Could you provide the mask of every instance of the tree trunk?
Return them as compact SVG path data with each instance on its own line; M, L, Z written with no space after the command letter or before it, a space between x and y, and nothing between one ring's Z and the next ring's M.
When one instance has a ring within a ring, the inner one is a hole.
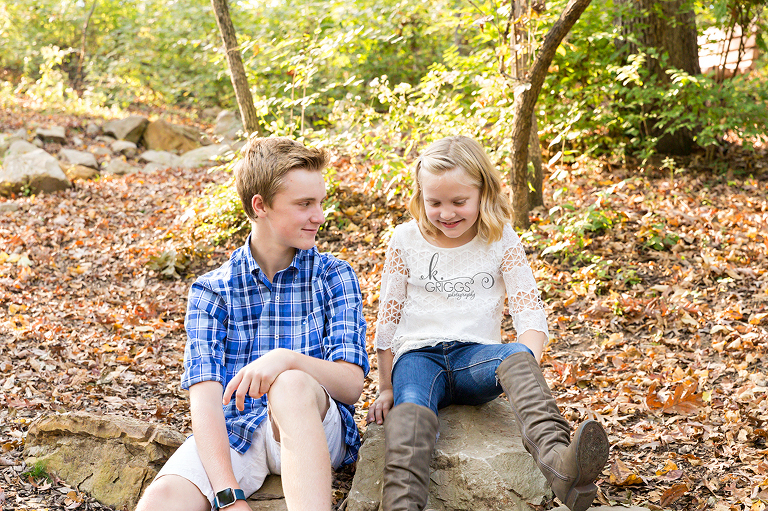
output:
M234 89L244 128L248 134L259 131L258 117L256 112L237 41L235 29L230 16L227 0L212 0L213 8L225 48L227 61L230 72L231 79Z
M514 225L518 228L525 229L529 227L529 192L527 174L528 150L535 104L544 82L548 68L560 43L592 1L590 0L570 0L559 18L546 35L525 81L517 85L514 92L514 116L512 132L513 145L512 158L513 167L511 178L513 193Z
M533 168L533 175L528 177L530 182L528 201L529 199L529 209L544 205L543 196L543 180L542 157L541 146L538 131L536 116L534 111L532 117L529 141L529 160Z
M77 72L75 80L74 89L79 91L84 81L83 68L86 52L87 33L90 21L96 7L98 0L93 0L91 7L84 21L82 32L82 40Z
M684 71L691 75L701 75L698 54L697 30L692 0L621 0L634 15L620 20L623 34L632 34L639 44L629 42L627 48L627 54L633 54L648 48L656 49L660 53L669 55L668 65L665 69L659 60L649 56L646 61L646 69L663 84L668 83L670 79L666 71L670 67ZM692 136L689 130L680 131L662 136L658 141L656 149L662 153L684 155L690 154L695 147ZM648 135L657 136L663 129L658 129Z

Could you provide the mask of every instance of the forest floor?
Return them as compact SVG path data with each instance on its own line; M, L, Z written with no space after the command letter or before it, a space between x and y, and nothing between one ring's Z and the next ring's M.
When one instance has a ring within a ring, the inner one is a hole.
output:
M541 365L565 416L574 424L594 417L606 427L612 446L610 460L599 481L599 501L605 504L646 506L652 509L764 511L768 500L768 162L765 147L749 153L734 146L711 163L698 154L654 170L586 159L550 168L544 195L548 207L532 211L533 226L523 237L546 306L552 339ZM45 414L79 410L127 415L190 432L188 398L179 386L185 335L183 325L187 292L195 276L224 262L244 238L234 237L194 261L178 279L165 279L148 265L153 258L177 248L194 202L212 183L226 182L228 174L196 170L172 170L76 182L72 189L52 194L0 200L14 203L19 210L0 213L0 506L4 509L108 509L59 480L30 472L21 455L29 422ZM389 201L365 184L366 164L336 154L337 206L319 235L318 246L350 262L358 273L364 295L372 369L358 405L358 425L364 430L366 409L377 393L376 357L372 346L377 307L379 277L390 228L408 219L402 197ZM80 131L88 119L10 109L0 113L0 124L5 132L37 124L59 124ZM348 493L353 468L336 474L334 500L337 507ZM504 320L505 336L515 338L510 320Z

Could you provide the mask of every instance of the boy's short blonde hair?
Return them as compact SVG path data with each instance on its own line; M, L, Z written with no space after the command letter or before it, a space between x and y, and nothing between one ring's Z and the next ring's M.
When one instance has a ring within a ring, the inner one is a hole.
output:
M437 176L457 168L461 168L480 190L480 204L478 221L478 234L482 240L490 243L501 239L504 225L510 222L512 217L512 209L509 199L502 191L500 175L479 143L471 138L463 136L454 136L439 140L430 145L420 156L414 169L413 192L409 205L409 210L423 232L432 235L436 235L436 230L427 217L424 205L423 194L420 183L422 172L428 172Z
M280 191L285 175L293 169L302 169L310 171L323 171L329 162L329 155L325 150L307 147L302 144L291 139L278 137L251 138L242 149L242 159L235 167L235 179L237 191L246 214L251 220L255 220L255 213L252 206L252 200L255 195L260 195L267 206L271 206L275 195Z

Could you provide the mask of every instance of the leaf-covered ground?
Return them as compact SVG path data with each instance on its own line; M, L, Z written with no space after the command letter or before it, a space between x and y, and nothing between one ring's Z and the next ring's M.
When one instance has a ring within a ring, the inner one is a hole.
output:
M697 156L655 172L585 160L553 171L545 192L549 206L565 206L558 211L535 210L532 230L526 236L531 263L546 301L552 339L542 365L565 416L574 423L592 416L605 424L612 444L610 460L599 483L602 503L643 505L653 509L763 511L768 501L768 331L768 159L764 150L749 155L733 149L717 160L721 173ZM77 182L75 188L55 194L0 200L0 275L0 501L4 509L99 509L103 507L56 478L33 477L21 456L27 424L42 414L79 410L124 414L190 431L187 396L179 387L184 341L183 318L188 287L196 275L223 262L242 239L232 239L192 265L182 279L168 280L147 265L151 257L173 250L189 204L213 182L224 182L227 176L200 170L172 170ZM358 406L358 422L363 430L365 409L376 394L375 355L371 345L375 326L378 280L390 227L407 219L402 201L389 202L363 184L366 166L339 155L334 164L339 182L337 213L329 218L318 245L349 261L358 271L366 303L372 371ZM65 124L77 132L86 120L62 116L51 118L9 110L0 115L5 130L37 123ZM351 469L337 475L334 497L338 505L349 489ZM508 337L514 338L510 320L504 322Z

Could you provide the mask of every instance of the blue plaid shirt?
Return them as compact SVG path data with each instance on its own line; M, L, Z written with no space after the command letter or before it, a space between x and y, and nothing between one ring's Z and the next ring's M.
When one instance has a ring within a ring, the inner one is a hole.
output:
M218 381L225 387L241 368L275 348L286 348L310 356L330 361L343 360L360 366L366 375L370 369L365 344L366 323L363 315L361 294L356 276L349 264L317 250L298 250L290 266L276 274L270 283L251 254L249 237L244 246L234 251L229 261L217 269L198 278L190 289L185 325L188 337L184 357L184 370L181 385L184 389L202 381ZM246 396L244 412L237 410L234 398L223 408L231 447L242 454L249 448L253 434L267 414L267 395L257 399ZM354 406L337 402L345 430L346 456L343 464L353 463L361 443L354 417Z

